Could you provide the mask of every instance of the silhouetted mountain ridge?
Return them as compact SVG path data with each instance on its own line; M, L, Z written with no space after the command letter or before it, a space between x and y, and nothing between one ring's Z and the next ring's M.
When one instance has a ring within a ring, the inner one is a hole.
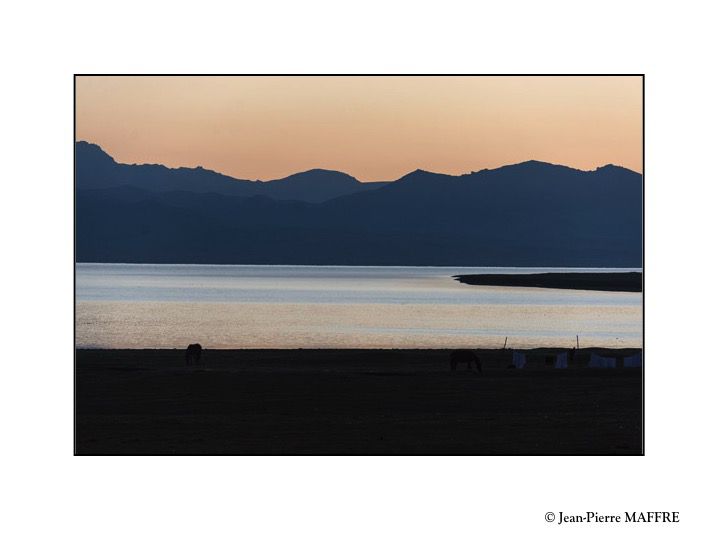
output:
M157 164L126 164L118 163L98 145L79 140L76 144L76 189L91 189L115 187L122 185L128 185L155 192L179 190L201 193L215 193L234 196L246 196L263 195L279 200L295 199L310 202L322 202L336 197L383 187L383 182L363 183L345 173L321 169L315 169L291 175L281 179L265 181L237 179L199 166L194 168L172 168Z
M301 264L326 264L638 267L642 265L642 175L613 164L590 171L533 161L454 176L417 170L393 182L323 200L298 200L305 189L323 188L325 184L355 186L357 180L343 173L315 169L270 182L253 182L232 179L211 171L168 169L159 165L123 165L93 150L91 169L102 173L97 182L79 181L76 202L78 260L96 262L135 262ZM127 180L127 170L136 172L133 185L117 183ZM197 182L205 183L218 191L201 192ZM247 186L272 186L252 191ZM147 189L141 182L146 181L156 189ZM78 159L78 171L87 165Z

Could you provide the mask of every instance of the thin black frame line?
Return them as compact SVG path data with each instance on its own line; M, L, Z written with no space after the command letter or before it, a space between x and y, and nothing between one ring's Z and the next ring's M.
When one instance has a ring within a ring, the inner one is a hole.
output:
M643 270L642 275L642 337L641 374L642 378L641 391L642 428L641 455L645 457L645 369L646 361L645 318L645 223L645 171L646 173L645 154L645 74L642 77L642 176L642 266Z
M432 76L439 77L457 76L472 77L640 77L642 81L642 242L642 338L641 393L641 450L640 457L645 457L645 361L646 357L645 320L645 176L646 169L645 126L645 74L608 74L466 74L289 74L82 74L74 73L73 78L73 448L73 456L91 456L95 455L118 456L149 455L147 454L77 454L77 351L76 340L77 320L76 235L76 159L75 144L77 140L77 78L85 76L146 77L178 77L211 76L236 77L265 76L270 77L293 76L304 76L345 77L349 76L392 77ZM152 454L160 456L180 455L195 456L247 456L256 454ZM490 454L494 456L515 456L520 457L543 456L555 456L560 454ZM608 456L608 454L566 454L584 457ZM633 457L627 455L609 454L615 457ZM484 454L446 454L450 455L486 455ZM342 456L359 456L360 454L342 454ZM380 456L389 456L395 454L372 454Z
M548 74L526 73L502 73L480 74L456 73L408 73L404 74L342 73L215 73L171 73L163 74L135 73L75 73L73 77L196 77L565 77L569 78L586 77L645 77L644 73L597 73L575 74Z
M77 280L76 273L77 263L76 244L77 240L76 221L76 170L77 166L76 161L77 116L77 78L75 75L73 78L73 455L78 456L77 439Z

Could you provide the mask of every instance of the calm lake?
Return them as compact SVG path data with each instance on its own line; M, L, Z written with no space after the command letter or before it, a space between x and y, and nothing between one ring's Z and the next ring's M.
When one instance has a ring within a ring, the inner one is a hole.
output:
M502 347L507 335L509 347L573 346L578 334L581 346L642 347L642 293L477 286L460 284L451 278L455 274L561 272L569 269L553 268L382 267L95 264L76 264L76 345L81 348L182 348L195 341L208 348L391 348ZM576 271L626 271L639 269L570 269Z

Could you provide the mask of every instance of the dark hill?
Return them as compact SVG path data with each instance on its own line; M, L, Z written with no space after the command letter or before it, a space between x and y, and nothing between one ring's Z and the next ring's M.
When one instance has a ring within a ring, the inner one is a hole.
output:
M76 143L76 189L96 189L123 186L130 186L153 192L163 192L179 190L197 193L215 193L225 195L247 197L261 195L278 200L300 200L308 202L321 202L340 196L379 188L383 182L363 183L351 176L341 172L316 169L292 175L286 178L264 182L238 179L199 167L193 168L169 168L163 165L146 164L136 165L118 163L97 145L82 141Z
M266 182L261 187L265 188L265 195L280 200L297 200L309 202L322 202L337 197L375 189L386 184L382 182L362 183L353 177L345 173L321 169L314 169L292 175L285 178Z
M86 182L77 182L77 252L79 261L298 264L525 266L592 267L642 267L642 175L623 168L608 165L591 172L532 161L453 177L419 170L389 184L319 202L311 189L328 183L341 190L353 185L353 178L338 172L315 170L264 184L274 189L273 196L260 192L199 193L194 189L157 190L119 186L85 190ZM114 172L116 164L97 153L95 170L105 167ZM209 182L243 183L205 170ZM155 170L178 171L150 165L138 167L151 177ZM304 192L310 201L278 199L298 199Z

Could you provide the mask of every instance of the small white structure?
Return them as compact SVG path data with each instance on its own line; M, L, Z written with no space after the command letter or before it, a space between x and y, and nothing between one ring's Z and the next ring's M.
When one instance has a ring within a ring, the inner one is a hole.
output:
M513 351L512 363L516 369L521 369L525 367L526 363L526 359L525 354L517 351Z
M633 368L642 367L642 353L637 353L631 356L623 358L623 367L628 368Z
M557 355L555 365L555 369L566 369L568 366L568 354L569 353L565 352Z
M592 352L590 361L588 365L589 368L616 368L616 358L612 357L605 357L598 355Z

